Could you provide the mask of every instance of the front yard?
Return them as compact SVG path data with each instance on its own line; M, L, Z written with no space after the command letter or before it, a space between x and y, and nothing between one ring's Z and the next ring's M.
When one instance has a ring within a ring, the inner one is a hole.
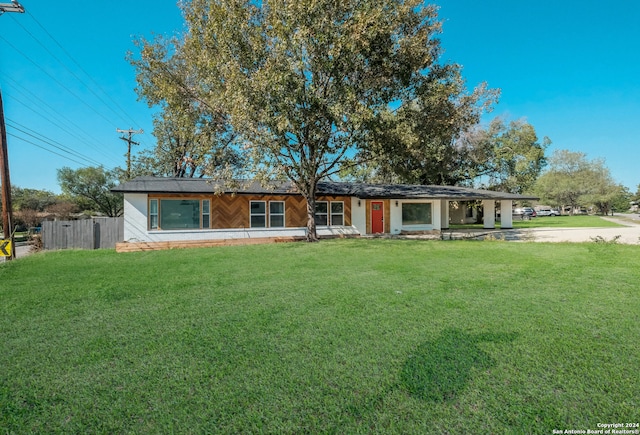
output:
M640 384L636 376L640 362L640 257L638 247L612 244L567 244L393 240L334 240L313 244L298 243L120 254L110 251L68 251L41 253L0 266L0 317L0 427L7 433L187 433L551 433L555 429L597 430L597 423L637 422L640 405Z

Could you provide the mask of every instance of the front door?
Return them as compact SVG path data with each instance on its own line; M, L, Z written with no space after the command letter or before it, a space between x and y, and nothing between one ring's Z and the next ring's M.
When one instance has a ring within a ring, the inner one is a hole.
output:
M384 217L383 202L371 202L371 230L373 234L377 234L384 233Z

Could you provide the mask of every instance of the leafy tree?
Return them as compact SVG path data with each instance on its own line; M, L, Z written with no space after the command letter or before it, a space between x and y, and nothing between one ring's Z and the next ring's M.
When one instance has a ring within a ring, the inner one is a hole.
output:
M471 148L473 160L477 166L471 165L473 175L479 179L486 179L486 185L489 189L498 190L521 194L531 189L546 164L545 152L551 141L546 137L540 142L533 126L523 120L511 121L508 125L501 118L495 118L486 130L480 130Z
M549 170L538 178L533 190L540 196L543 201L560 206L571 206L571 213L580 206L595 205L601 213L605 214L609 212L614 201L622 194L621 187L612 178L609 170L602 159L588 160L585 153L562 150L557 150L549 160Z
M184 58L184 52L181 48L182 42L175 37L168 40L158 38L153 41L139 40L137 44L141 50L139 60L129 53L128 58L137 71L138 93L147 102L150 107L159 106L160 110L154 117L154 135L158 143L154 149L141 152L134 160L134 173L141 175L158 175L176 177L198 177L220 173L233 172L243 164L236 148L236 136L228 121L228 116L219 107L211 105L197 95L198 73L193 71L194 65Z
M109 190L116 186L123 175L122 171L117 169L112 171L108 171L101 167L88 167L75 170L67 167L57 170L57 176L59 184L63 193L68 195L83 209L102 213L107 216L112 217L122 216L123 210L123 195L118 193L113 193Z
M415 92L408 95L411 100L403 102L397 110L384 112L380 115L381 122L376 126L374 146L364 150L362 160L366 162L371 169L370 178L379 181L391 182L395 181L413 184L453 185L468 181L476 169L472 150L462 138L478 124L481 114L489 109L497 99L499 91L487 89L485 84L481 84L472 93L467 92L459 65L452 64L433 67L426 75L418 80Z
M57 195L47 190L42 190L26 188L21 188L16 186L12 186L11 191L13 209L16 211L23 210L28 210L43 211L48 207L56 203L59 199Z
M373 142L374 130L391 102L413 102L428 70L438 67L440 44L436 36L442 31L435 6L425 6L420 0L301 0L293 2L284 0L257 2L250 0L193 0L181 3L187 29L183 40L141 42L143 57L150 52L149 73L138 77L142 93L148 92L147 81L166 74L176 85L169 88L170 93L190 101L214 120L231 125L233 132L239 135L257 177L286 176L307 200L308 223L307 240L317 241L314 217L316 188L319 181L339 172L349 161L346 156L365 149ZM183 68L183 77L175 71L176 66Z
M612 198L610 211L626 212L630 209L633 199L633 195L626 186L622 185L617 185L617 192Z
M506 122L499 118L494 119L486 129L476 125L480 115L489 105L496 93L479 86L471 95L459 95L460 102L456 107L451 99L447 103L448 111L443 111L439 119L435 107L428 109L415 104L398 110L398 114L380 133L382 147L388 145L389 149L382 153L368 166L369 170L352 171L344 175L358 180L451 185L481 185L485 188L523 194L532 187L546 163L545 150L551 142L546 137L540 143L533 126L522 120Z

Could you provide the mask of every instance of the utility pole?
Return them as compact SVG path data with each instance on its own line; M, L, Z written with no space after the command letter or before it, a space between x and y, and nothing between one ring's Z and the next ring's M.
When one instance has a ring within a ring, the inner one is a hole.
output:
M124 133L128 136L121 136L120 139L128 143L127 160L127 179L131 179L131 145L139 145L139 143L132 140L132 134L141 134L145 132L142 129L138 130L134 130L131 128L127 130L115 129L119 133Z
M11 250L6 258L10 260L15 257L15 247L12 226L12 212L11 189L6 128L5 123L1 89L0 92L0 178L2 197L2 218L4 238L10 240ZM0 16L6 12L10 12L25 13L24 7L16 1L12 0L12 3L0 3Z

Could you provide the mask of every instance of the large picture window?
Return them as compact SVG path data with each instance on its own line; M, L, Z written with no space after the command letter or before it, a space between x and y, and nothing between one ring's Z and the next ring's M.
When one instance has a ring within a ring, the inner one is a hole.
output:
M402 226L417 225L432 225L432 214L431 203L402 203Z
M193 229L210 228L210 201L197 199L154 199L149 199L149 229L153 229L170 230Z

